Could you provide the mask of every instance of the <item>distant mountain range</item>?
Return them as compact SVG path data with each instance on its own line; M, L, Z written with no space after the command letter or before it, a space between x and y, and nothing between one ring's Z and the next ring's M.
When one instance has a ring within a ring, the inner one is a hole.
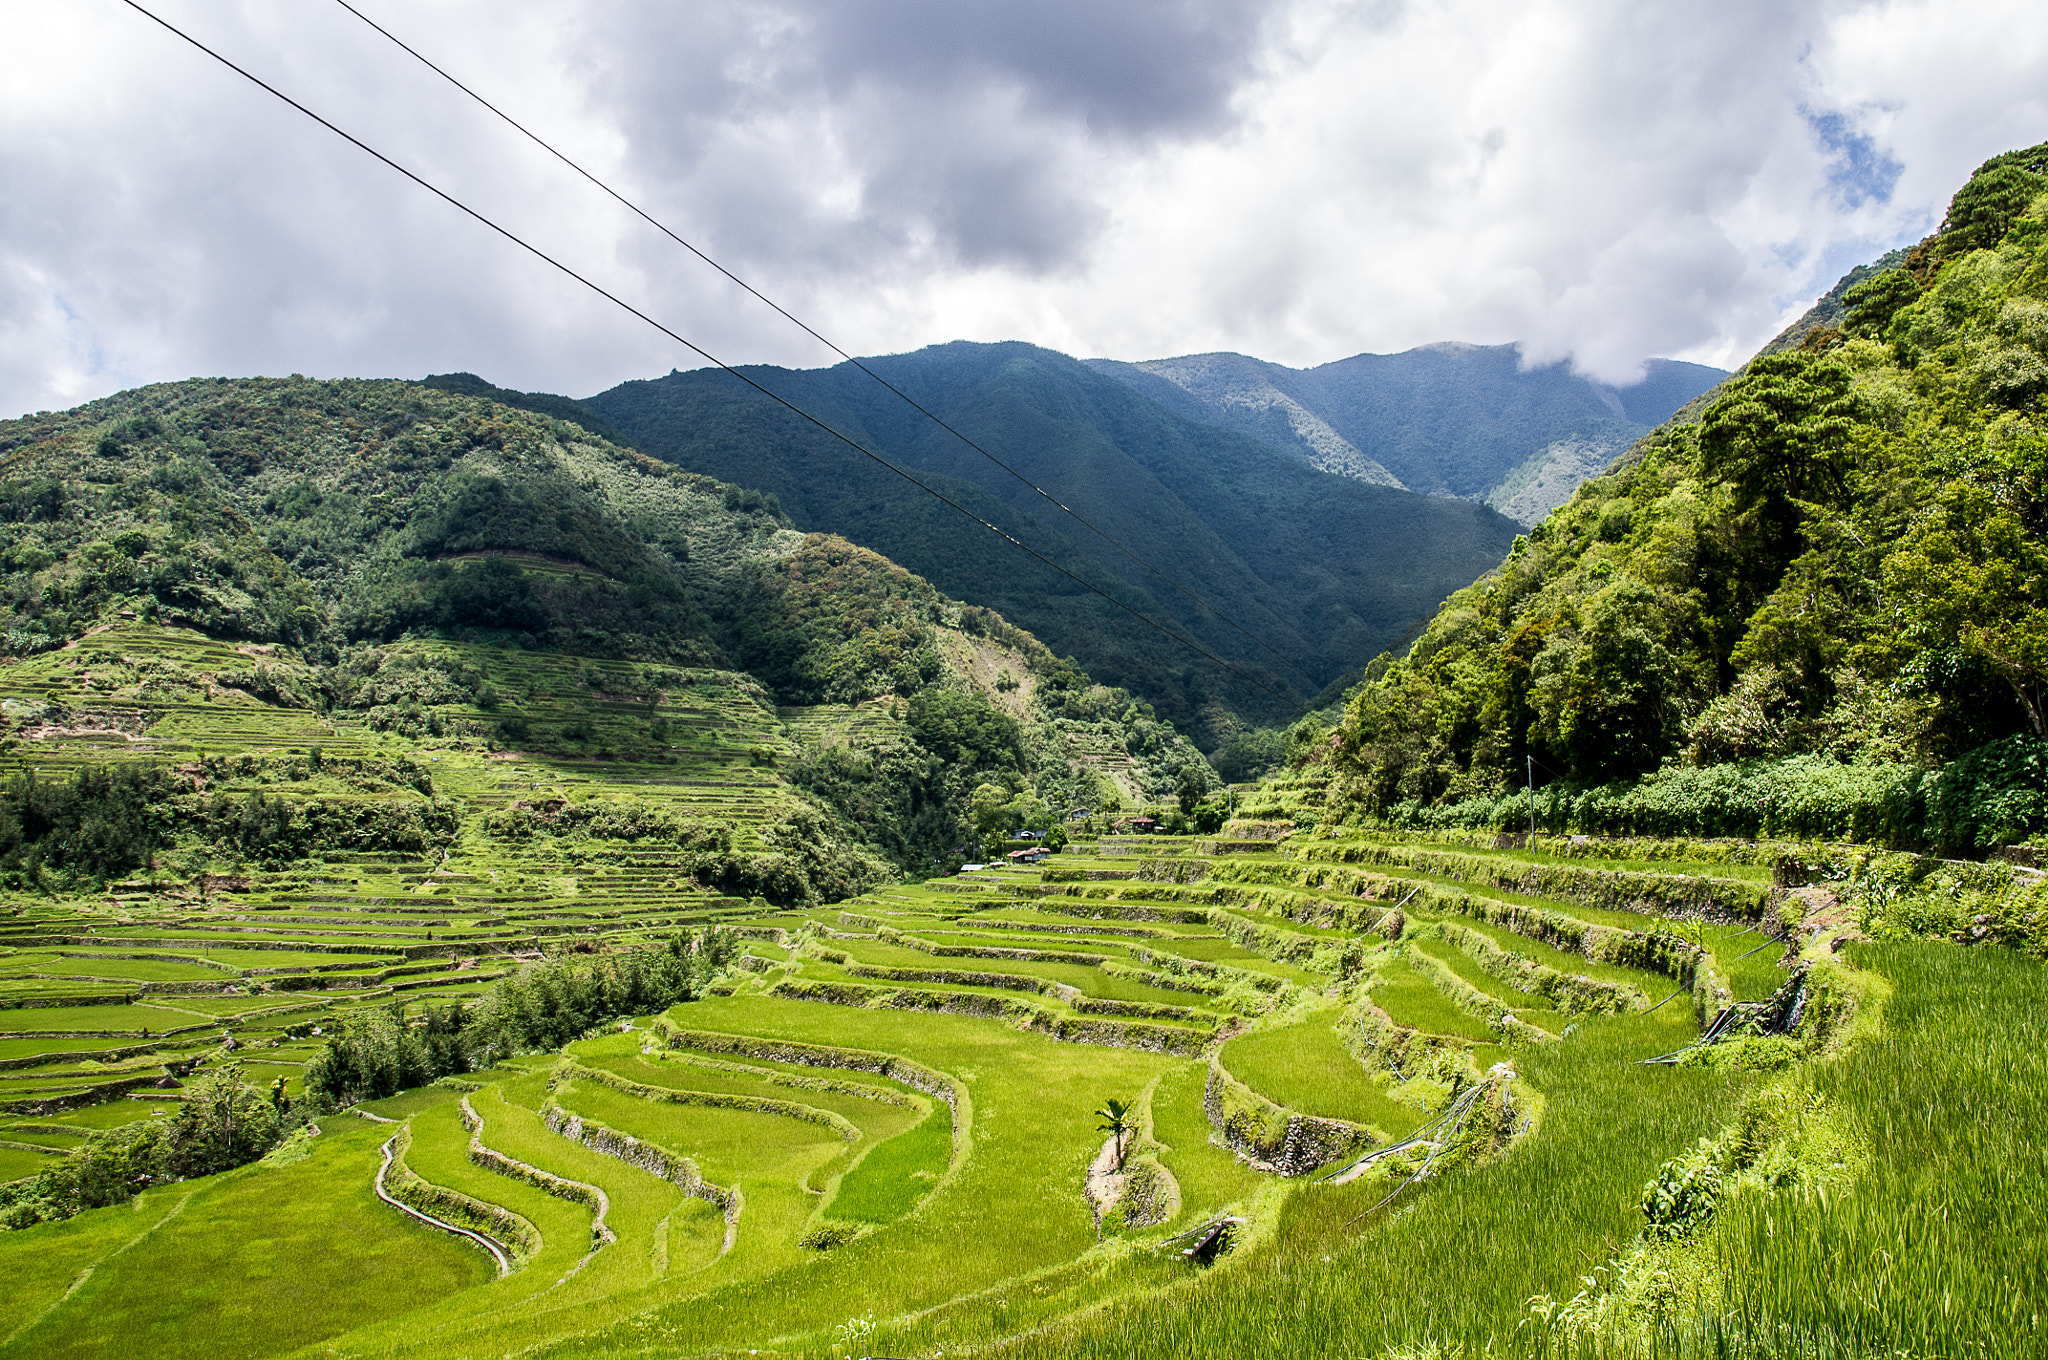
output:
M1239 726L1289 722L1296 702L1321 701L1379 652L1397 647L1443 598L1498 563L1519 527L1537 520L1647 430L1726 376L1703 365L1653 360L1642 383L1614 389L1555 366L1524 370L1514 347L1443 344L1297 370L1230 353L1141 362L1083 361L1026 344L953 344L861 361L1129 549L1125 554L848 364L817 370L747 368L748 376L895 462L1069 571L1186 636L1250 677L1232 676L1016 546L1009 545L728 374L704 369L622 384L587 400L501 390L467 373L428 378L427 384L580 422L594 433L703 474L771 494L800 528L842 535L883 553L957 597L998 609L1106 682L1136 691L1210 750Z
M1388 486L1392 478L1331 475L1303 456L1223 424L1176 385L1140 372L1148 387L1061 354L1021 343L953 344L863 361L922 404L1218 609L1218 618L847 364L820 370L746 369L747 375L898 463L1071 571L1180 631L1258 680L1254 685L1217 668L720 371L705 369L623 384L582 403L641 450L694 471L769 492L799 527L842 535L885 554L954 596L996 608L1103 681L1138 692L1208 748L1242 722L1290 722L1298 710L1265 690L1288 692L1307 702L1402 638L1446 596L1501 560L1519 526L1483 504ZM1417 458L1389 452L1379 461L1430 487Z
M1721 369L1673 360L1649 360L1643 381L1618 389L1573 373L1566 364L1524 369L1516 347L1441 343L1393 354L1362 354L1309 369L1294 369L1234 353L1201 354L1133 363L1102 359L1088 361L1091 368L1118 378L1179 415L1235 429L1333 474L1428 494L1480 500L1526 525L1535 523L1652 427L1729 375Z

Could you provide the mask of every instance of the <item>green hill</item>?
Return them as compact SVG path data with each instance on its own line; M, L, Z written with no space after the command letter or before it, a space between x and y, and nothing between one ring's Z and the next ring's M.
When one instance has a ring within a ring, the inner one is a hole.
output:
M2048 1248L2048 882L2028 854L1956 857L2040 826L2044 767L2033 678L2048 155L2038 148L1987 165L1929 243L1842 291L1841 310L1585 491L1354 693L1339 733L1298 726L1285 774L1218 799L1190 747L1132 696L1093 683L1018 627L841 538L796 533L763 497L601 442L570 407L407 383L191 382L0 427L7 647L0 692L0 1359L62 1357L1162 1356L1780 1358L2039 1355ZM1660 732L1690 753L1643 782L1577 786L1545 804L1546 828L1686 834L1497 836L1501 801L1454 794L1372 805L1375 774L1412 750L1479 779L1504 768L1498 713L1449 705L1480 688L1500 704L1570 699L1552 759L1625 772ZM1635 702L1721 656L1671 648L1725 619L1729 680L1674 737ZM968 830L1000 863L920 878L891 871ZM1797 674L1816 716L1749 678L1839 636L1850 651ZM1917 804L1830 802L1907 769ZM1841 807L1919 810L1913 823L1830 820ZM1170 795L1156 828L1111 806ZM1933 854L1872 845L1917 829Z
M1079 526L848 365L809 371L748 369L751 377L909 467L985 518L1011 529L1047 556L1194 636L1218 655L1306 698L1399 638L1451 591L1494 562L1512 539L1513 523L1477 505L1420 496L1327 474L1232 431L1180 417L1087 365L1025 344L948 345L865 363L1300 666L1301 675ZM772 494L797 525L843 535L886 554L954 596L998 609L1098 678L1137 692L1207 747L1225 738L1241 720L1267 724L1293 717L1289 707L1207 664L716 370L701 370L623 384L584 403L651 455Z
M2048 587L2040 536L2048 506L2041 410L2048 388L2048 198L2040 148L1993 159L1956 195L1942 229L1915 248L1853 274L1782 342L1649 438L1517 542L1504 565L1450 600L1404 657L1384 657L1350 698L1331 758L1345 775L1342 806L1364 816L1508 828L1529 818L1526 778L1552 786L1535 813L1558 829L1708 834L1790 831L1964 847L2000 844L2048 826L2048 793L2039 780L2048 667L2038 641Z
M986 779L1055 807L1148 803L1216 780L1186 740L1123 692L1099 686L993 611L962 605L886 559L842 540L796 532L768 499L613 446L551 410L520 411L458 384L200 380L136 390L60 415L0 423L0 531L7 570L0 597L16 761L39 760L78 731L98 734L119 753L162 759L239 749L448 749L491 761L509 754L683 789L693 758L740 763L765 800L735 805L740 858L710 875L734 890L778 873L777 899L845 896L887 873L876 846L901 870L925 870L974 839L967 798ZM821 704L831 711L880 706L862 757L893 762L896 802L855 799L812 742L802 716ZM65 851L36 842L0 852L9 864L62 863ZM828 840L778 826L780 814L838 819ZM155 840L206 831L197 812L177 804L178 826ZM700 695L744 720L704 726Z
M1181 414L1239 430L1325 470L1379 484L1481 500L1525 524L1532 524L1564 501L1581 481L1603 470L1628 444L1728 375L1720 369L1672 360L1649 360L1642 381L1618 389L1572 373L1564 364L1524 369L1517 347L1444 343L1388 355L1362 354L1301 371L1235 354L1208 354L1133 363L1103 360L1089 362Z

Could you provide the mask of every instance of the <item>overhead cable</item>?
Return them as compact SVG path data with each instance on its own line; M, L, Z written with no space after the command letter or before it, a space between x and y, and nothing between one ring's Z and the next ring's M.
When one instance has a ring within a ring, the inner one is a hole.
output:
M1002 528L970 510L900 466L768 388L668 326L358 138L134 0L120 0L130 8L490 230L736 378L795 415L893 473L1159 633L1300 712L1310 712L1302 703L1276 690L1042 554Z
M346 0L336 0L341 7L692 255L758 300L940 427L1119 551L1314 684L1321 684L1310 672L1144 558L882 376L866 364L770 298L574 160Z

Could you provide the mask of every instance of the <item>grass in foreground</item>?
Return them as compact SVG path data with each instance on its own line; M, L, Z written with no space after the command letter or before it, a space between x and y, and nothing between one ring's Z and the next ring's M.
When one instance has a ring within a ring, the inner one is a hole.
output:
M1636 1020L1589 1016L1571 1041L1516 1057L1531 1081L1546 1093L1545 1117L1532 1136L1497 1162L1409 1189L1387 1209L1371 1212L1387 1187L1370 1182L1304 1192L1290 1204L1273 1250L1155 1297L1130 1302L1053 1335L1019 1338L999 1352L1014 1357L1131 1356L1202 1360L1221 1355L1374 1356L1435 1344L1443 1355L1511 1349L1529 1296L1577 1290L1577 1278L1641 1225L1635 1199L1660 1162L1719 1128L1748 1078L1700 1069L1647 1069L1632 1065L1668 1036Z
M272 1355L327 1338L371 1319L404 1313L491 1277L489 1259L472 1247L385 1210L374 1198L369 1184L387 1128L336 1118L304 1161L286 1167L255 1167L147 1194L132 1204L94 1211L52 1232L0 1236L0 1268L15 1299L42 1301L0 1345L0 1356L51 1358L135 1354L140 1337L153 1357ZM53 1239L71 1249L53 1271L44 1255Z
M1859 946L1851 959L1892 981L1885 1033L1847 1061L1831 1064L1816 1075L1815 1093L1847 1110L1871 1141L1872 1165L1846 1196L1741 1200L1717 1227L1710 1244L1733 1287L1714 1307L1675 1326L1669 1338L1673 1352L1834 1356L2039 1356L2048 1342L2042 1311L2048 1256L2048 971L2036 960L2002 950L1916 943Z

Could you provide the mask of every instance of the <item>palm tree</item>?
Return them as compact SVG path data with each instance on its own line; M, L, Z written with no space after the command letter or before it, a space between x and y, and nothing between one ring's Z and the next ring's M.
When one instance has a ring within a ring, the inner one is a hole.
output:
M1116 1164L1118 1172L1123 1169L1125 1157L1124 1136L1131 1126L1131 1107L1121 1100L1112 1098L1107 1101L1104 1107L1094 1112L1103 1122L1097 1126L1100 1131L1110 1132L1114 1135L1117 1157Z

